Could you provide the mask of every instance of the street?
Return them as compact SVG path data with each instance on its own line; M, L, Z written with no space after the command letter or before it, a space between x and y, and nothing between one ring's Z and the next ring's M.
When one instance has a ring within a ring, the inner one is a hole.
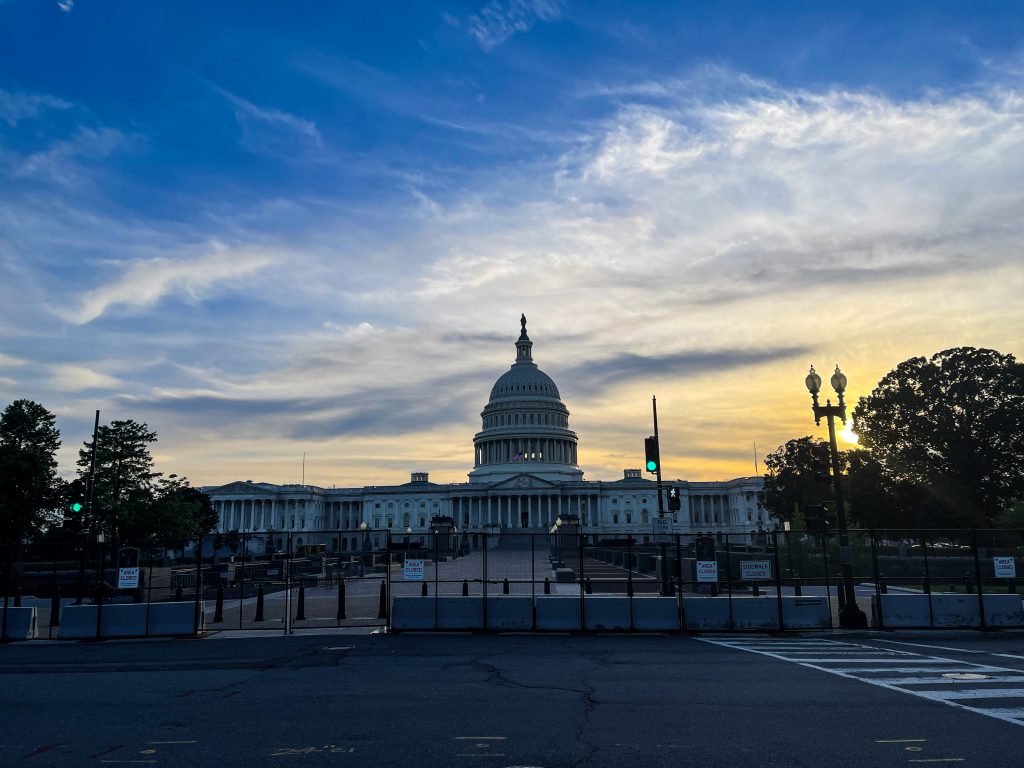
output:
M986 767L1019 766L1024 734L1024 634L910 633L884 634L664 636L376 635L343 633L290 636L225 633L206 639L89 643L38 643L0 647L0 708L4 713L0 764L55 766L130 764L162 766L218 765L475 766L912 766L926 763Z

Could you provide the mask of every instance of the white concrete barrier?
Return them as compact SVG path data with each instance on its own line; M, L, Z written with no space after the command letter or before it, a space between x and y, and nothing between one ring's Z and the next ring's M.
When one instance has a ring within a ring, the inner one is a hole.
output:
M397 595L393 598L391 609L391 626L395 631L435 629L435 597L429 597Z
M193 635L196 629L195 614L196 606L193 600L180 602L152 603L149 607L148 635ZM202 630L205 626L205 606L200 602L198 629Z
M633 628L640 630L679 630L679 609L676 597L653 597L637 597L632 601L633 619Z
M981 627L978 596L974 594L937 593L925 594L881 594L882 621L885 628L914 627L930 627L933 622L936 627ZM985 594L984 599L986 626L997 627L1024 626L1024 608L1020 596L1011 594ZM872 596L872 610L877 622L879 606L876 596Z
M57 639L87 639L96 637L98 605L66 605L61 607L60 618L61 622L57 635Z
M29 640L38 638L37 621L37 609L33 607L16 607L9 605L7 609L5 640Z
M518 596L503 595L499 596L487 596L487 628L494 630L519 631L532 629L533 618L532 613L532 598L528 596Z
M827 598L823 596L811 596L805 597L783 596L782 601L784 629L804 629L827 628L831 627L830 613Z
M585 596L584 605L585 627L589 630L611 630L626 631L630 629L630 607L628 598L613 596L591 596ZM579 622L579 604L576 600L576 627Z
M537 630L580 630L580 623L579 598L575 596L550 596L546 595L536 597L536 614Z
M779 629L779 618L776 598L767 596L761 597L734 596L731 601L731 610L732 618L730 623L730 600L728 596L716 597L685 597L685 608L687 628L701 630L716 629Z
M441 629L479 629L483 627L483 598L478 596L442 596L438 599L438 620L437 627Z

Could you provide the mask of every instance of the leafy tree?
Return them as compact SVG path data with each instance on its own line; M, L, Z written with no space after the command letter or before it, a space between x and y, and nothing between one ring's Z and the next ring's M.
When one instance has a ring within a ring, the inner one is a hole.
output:
M1024 530L1024 500L1018 499L1009 504L995 519L994 523L996 527L1005 529Z
M768 471L765 475L761 502L770 515L781 521L796 522L795 515L802 521L802 509L804 504L817 503L832 496L829 485L816 477L814 469L813 448L818 445L827 446L827 442L807 436L791 440L765 457L765 465ZM840 467L845 465L845 454L840 453Z
M924 526L953 525L987 525L1008 500L1024 497L1024 364L993 350L963 347L944 350L927 359L919 357L904 361L882 379L870 395L861 399L854 412L862 444L870 450L887 478L903 493L920 494L914 516Z
M56 520L60 497L61 482L56 473L57 463L55 455L60 446L60 436L53 414L40 404L22 398L10 404L0 415L0 543L12 545L36 534Z
M146 511L136 519L134 529L131 533L138 536L151 536L161 539L193 539L211 530L218 523L218 516L208 495L189 485L188 480L173 474L157 481L153 500Z
M143 522L148 516L155 493L155 483L160 474L153 471L153 462L149 446L157 440L157 434L149 429L148 425L130 420L114 421L107 425L101 425L98 430L96 472L93 495L93 512L99 527L108 529L115 540L122 539L126 534L138 536ZM90 470L92 442L87 440L79 454L78 466L80 476L87 477Z

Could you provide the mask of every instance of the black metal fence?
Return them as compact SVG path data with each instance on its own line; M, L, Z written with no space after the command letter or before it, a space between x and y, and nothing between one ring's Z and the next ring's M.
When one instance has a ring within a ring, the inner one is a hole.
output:
M208 535L197 541L107 543L83 540L60 546L17 548L3 562L3 634L7 639L107 637L260 629L286 633L307 628L363 626L405 631L428 629L601 631L672 631L801 630L837 627L843 594L839 536L789 532L710 536L679 534L637 536L572 528L547 534L495 531L393 533L384 529ZM850 531L848 552L857 602L873 627L1023 627L1024 619L1017 570L1024 556L1024 530L931 530L927 531Z

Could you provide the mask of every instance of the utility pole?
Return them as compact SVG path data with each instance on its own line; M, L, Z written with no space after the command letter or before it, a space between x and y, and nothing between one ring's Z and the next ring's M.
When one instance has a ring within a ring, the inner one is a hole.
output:
M657 412L656 396L652 396L652 405L654 432L654 438L657 445L659 454L656 469L658 512L659 519L663 519L665 515L664 502L662 492L662 474L660 456L660 445ZM661 595L666 596L672 596L667 564L667 547L665 542L661 540L660 545L661 581Z

